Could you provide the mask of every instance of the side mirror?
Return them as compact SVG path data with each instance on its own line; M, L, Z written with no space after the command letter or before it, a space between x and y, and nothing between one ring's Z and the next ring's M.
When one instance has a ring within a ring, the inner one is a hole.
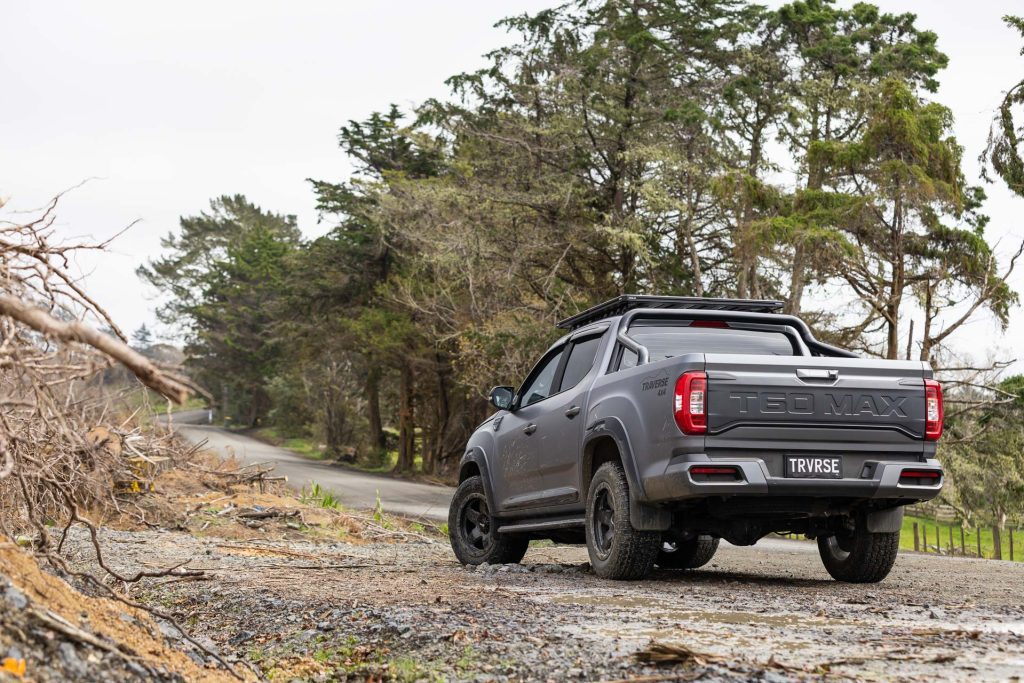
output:
M511 409L514 399L514 388L506 386L497 386L492 389L490 393L490 403L501 410L507 410Z

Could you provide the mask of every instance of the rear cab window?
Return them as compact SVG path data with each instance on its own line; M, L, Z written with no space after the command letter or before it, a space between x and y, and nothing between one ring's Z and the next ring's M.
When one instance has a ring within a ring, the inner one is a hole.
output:
M603 338L601 334L577 340L573 344L566 362L560 387L560 391L565 391L578 385L593 367L597 351Z
M648 349L650 363L691 353L706 353L752 355L795 356L804 355L794 336L776 326L766 329L708 326L691 326L689 321L671 323L640 320L634 323L627 332L630 338ZM621 347L617 360L619 370L635 367L638 361L636 352Z

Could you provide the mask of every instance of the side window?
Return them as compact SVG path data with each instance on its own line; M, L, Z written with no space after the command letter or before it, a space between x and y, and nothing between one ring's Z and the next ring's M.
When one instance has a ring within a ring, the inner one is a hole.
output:
M593 366L598 348L603 337L599 335L583 339L573 343L568 356L559 390L563 391L575 387L589 372Z
M638 355L633 351L627 348L623 347L621 351L621 358L619 364L618 370L624 370L636 367L638 360Z
M557 370L564 351L564 346L556 352L549 356L540 363L527 381L520 393L520 407L530 405L546 398L555 392L553 386Z

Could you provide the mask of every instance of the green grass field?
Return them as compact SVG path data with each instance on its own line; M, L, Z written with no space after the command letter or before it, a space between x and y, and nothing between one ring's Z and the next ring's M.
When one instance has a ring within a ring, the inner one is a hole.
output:
M908 516L904 520L901 532L900 547L905 550L914 550L914 524L917 523L921 551L935 553L937 544L941 547L943 554L950 554L950 535L952 531L954 554L960 555L961 549L961 526L957 523L938 522L931 519ZM963 530L964 549L967 556L974 557L978 556L978 528L968 528ZM991 528L981 528L981 552L983 557L990 559L994 557L993 533ZM1013 530L1014 561L1024 561L1024 533L1020 530ZM1010 530L1003 530L1001 534L1002 559L1010 560Z
M325 459L329 456L320 446L316 440L308 437L288 437L281 435L274 427L261 427L254 432L256 437L275 445L290 450L304 456L320 460ZM393 469L398 457L397 451L389 451L381 458L379 464L371 465L362 462L348 463L349 467L372 473L388 473ZM421 456L417 455L414 462L414 470L418 471L421 466Z
M256 435L260 438L273 444L295 452L304 456L316 459L322 459L326 458L326 454L313 439L301 437L290 437L282 436L274 427L262 427L256 430Z

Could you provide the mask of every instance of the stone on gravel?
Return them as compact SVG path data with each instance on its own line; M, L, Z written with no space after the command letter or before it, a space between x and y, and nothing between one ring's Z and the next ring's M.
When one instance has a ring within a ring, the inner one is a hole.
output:
M158 626L164 637L170 640L181 640L182 638L180 631L168 622L160 620L162 621L158 621Z
M209 637L202 636L195 637L196 642L213 654L219 655L220 652L216 645Z
M28 603L27 597L18 589L12 585L8 585L4 593L4 600L17 609L24 609Z
M228 642L233 646L238 646L254 638L256 634L251 631L244 630L240 631L230 638Z
M63 665L70 674L77 678L85 677L88 673L86 665L80 658L74 646L68 642L61 642L58 647L58 654Z

